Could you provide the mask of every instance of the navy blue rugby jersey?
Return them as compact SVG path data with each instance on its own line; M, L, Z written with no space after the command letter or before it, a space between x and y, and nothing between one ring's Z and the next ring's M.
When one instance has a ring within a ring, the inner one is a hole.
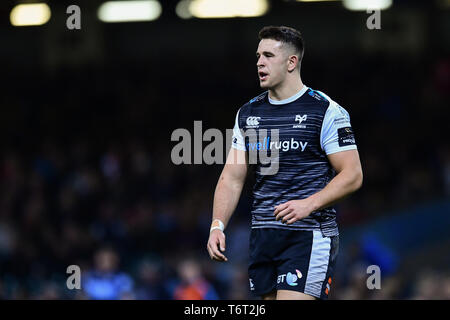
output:
M310 216L287 225L275 220L274 207L289 200L303 199L323 189L336 174L328 160L327 155L357 148L348 112L322 92L304 86L301 90L292 97L279 101L270 99L267 91L252 99L239 109L233 131L232 148L248 151L250 165L255 167L255 183L253 189L252 220L252 228L275 228L297 230L321 230L325 236L339 235L336 219L336 212L333 206L312 212Z

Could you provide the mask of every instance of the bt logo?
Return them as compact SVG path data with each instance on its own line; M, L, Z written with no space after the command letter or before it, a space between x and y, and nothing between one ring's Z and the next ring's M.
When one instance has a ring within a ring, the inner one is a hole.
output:
M297 268L296 270L296 274L289 272L287 274L283 274L279 275L277 279L277 283L283 283L286 279L286 283L291 286L296 286L298 285L297 280L300 280L298 279L302 278L302 274Z

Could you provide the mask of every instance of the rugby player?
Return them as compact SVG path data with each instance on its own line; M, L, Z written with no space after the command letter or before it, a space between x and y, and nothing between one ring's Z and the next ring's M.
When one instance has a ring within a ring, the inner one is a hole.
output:
M249 251L249 283L251 292L263 299L297 300L314 299L327 299L331 288L339 245L339 235L334 204L360 188L362 184L363 176L358 152L348 112L324 93L310 88L303 84L300 71L304 50L303 38L298 30L283 26L266 26L259 33L259 43L256 54L260 87L266 91L243 105L237 112L233 134L232 145L215 190L211 228L207 246L210 257L217 261L227 261L225 254L226 244L224 230L237 205L249 168L249 153L256 152L246 132L266 130L270 132L277 130L278 140L265 140L271 152L278 152L277 162L278 170L273 174L263 174L262 169L266 165L258 161L254 164L255 182L253 189L252 221Z

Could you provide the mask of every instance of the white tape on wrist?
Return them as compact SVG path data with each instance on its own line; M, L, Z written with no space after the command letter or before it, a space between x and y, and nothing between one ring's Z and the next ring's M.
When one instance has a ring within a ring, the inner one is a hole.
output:
M223 233L224 229L224 225L222 221L218 219L215 219L212 223L212 225L210 229L210 234L213 230L217 229L221 230Z

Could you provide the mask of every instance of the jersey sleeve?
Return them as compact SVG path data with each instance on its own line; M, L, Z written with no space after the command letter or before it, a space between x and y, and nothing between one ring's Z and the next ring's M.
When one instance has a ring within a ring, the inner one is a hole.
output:
M234 148L239 150L246 151L244 138L242 134L241 130L239 126L239 115L240 109L237 113L235 123L233 130L232 144L230 145Z
M320 139L321 147L327 155L343 151L357 149L354 133L350 123L350 117L348 112L342 107L333 101L332 101L326 112L323 120Z

